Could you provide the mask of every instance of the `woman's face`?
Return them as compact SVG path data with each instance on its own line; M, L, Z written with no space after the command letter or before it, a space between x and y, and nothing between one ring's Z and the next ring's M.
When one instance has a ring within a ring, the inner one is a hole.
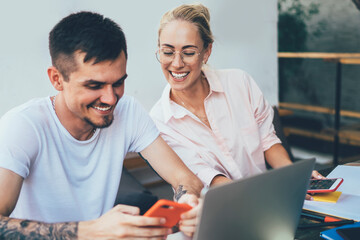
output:
M205 50L204 48L202 40L195 24L181 20L175 20L165 25L165 26L162 30L159 39L159 44L160 54L168 59L172 52L175 52L172 61L162 61L161 66L165 77L173 90L179 91L188 90L200 81L202 63L207 61L211 52L211 43Z

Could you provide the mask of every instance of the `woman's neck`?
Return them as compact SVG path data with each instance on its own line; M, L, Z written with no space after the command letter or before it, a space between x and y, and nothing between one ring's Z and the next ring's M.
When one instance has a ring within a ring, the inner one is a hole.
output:
M200 80L194 85L190 88L185 90L178 91L171 89L171 93L170 95L171 99L180 105L181 105L191 111L196 110L203 109L204 105L203 104L205 99L208 95L210 91L209 83L205 77L205 76L201 75Z

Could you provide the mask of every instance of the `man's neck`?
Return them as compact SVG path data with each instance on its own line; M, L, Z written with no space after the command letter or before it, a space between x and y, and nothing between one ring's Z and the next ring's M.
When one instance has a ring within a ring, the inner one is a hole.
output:
M59 94L51 98L52 104L52 105L55 112L60 122L67 131L76 139L80 141L84 141L89 139L94 135L96 128L95 128L91 125L83 120L73 117L71 113L64 108L64 103L61 95Z

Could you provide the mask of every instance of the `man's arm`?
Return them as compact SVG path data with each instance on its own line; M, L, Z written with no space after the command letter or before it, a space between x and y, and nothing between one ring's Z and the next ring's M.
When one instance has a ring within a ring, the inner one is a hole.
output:
M7 216L9 216L15 207L18 198L20 193L21 187L23 182L23 178L19 175L7 169L1 168L0 166L0 215Z
M14 209L22 186L23 178L10 170L0 168L0 239L119 239L137 237L156 239L164 239L171 231L165 228L153 228L149 229L149 226L158 226L166 219L139 216L139 209L135 207L122 205L118 205L99 218L92 221L56 223L49 223L20 219L16 219L8 217Z
M199 178L187 168L187 167L177 155L167 144L160 136L157 139L141 152L142 156L147 159L150 164L159 175L166 181L172 185L175 190L175 197L178 199L186 193L189 194L193 194L199 197L203 185Z
M192 237L196 229L197 219L201 206L198 198L203 187L203 185L199 178L188 168L171 148L167 144L160 136L140 153L148 160L148 161L157 173L166 181L172 185L175 190L174 199L182 203L186 203L194 207L193 209L181 215L181 220L179 223L179 229L188 236Z
M78 223L74 222L64 223L60 223L52 224L34 221L16 219L3 216L0 216L0 239L77 239L77 233Z
M15 207L19 195L23 180L23 178L17 174L9 170L0 167L0 239L41 239L46 238L53 239L57 238L68 239L76 238L78 223L62 223L50 224L34 221L25 220L9 218L9 216Z

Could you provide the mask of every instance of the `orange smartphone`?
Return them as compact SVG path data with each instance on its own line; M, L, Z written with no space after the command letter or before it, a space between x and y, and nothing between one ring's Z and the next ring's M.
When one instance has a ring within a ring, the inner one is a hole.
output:
M180 215L184 212L188 211L189 210L193 208L191 206L187 204L183 204L168 200L164 199L159 199L144 215L144 216L153 217L161 217L166 218L166 223L159 226L162 226L170 228L174 226L178 223L180 219Z

